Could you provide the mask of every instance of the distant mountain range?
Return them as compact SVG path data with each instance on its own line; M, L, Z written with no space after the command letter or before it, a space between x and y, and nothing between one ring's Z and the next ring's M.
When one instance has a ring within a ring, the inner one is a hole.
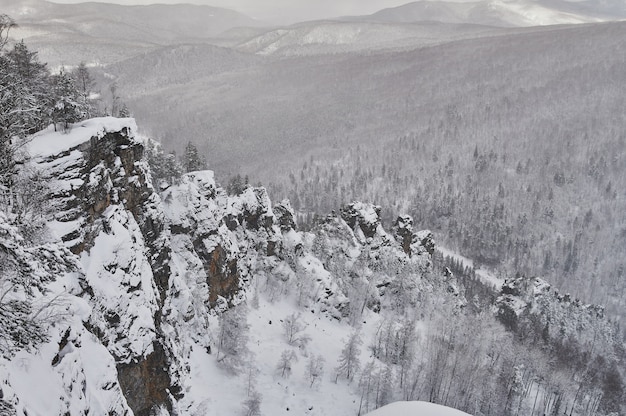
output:
M626 19L626 6L622 1L612 0L570 2L562 0L484 0L472 2L420 1L393 8L385 9L371 15L342 17L327 21L312 21L276 28L229 9L187 4L131 6L95 2L72 4L59 4L41 0L0 0L0 10L14 18L20 26L12 32L14 40L24 39L31 48L38 51L41 59L53 67L75 65L82 61L93 64L102 65L118 62L170 45L189 43L208 43L219 46L234 47L241 52L265 55L305 55L361 51L370 49L409 48L467 37L487 35L495 28L505 28L563 24L586 23Z
M447 23L467 23L503 27L535 26L544 25L585 23L613 20L618 20L626 18L626 3L610 0L597 2L588 0L577 2L558 0L482 0L471 2L427 1L419 1L392 8L384 9L371 15L347 17L343 20L394 23L405 23L425 21L435 21Z
M169 5L161 4L130 6L95 2L72 4L60 4L39 0L0 0L0 6L3 12L10 15L23 25L35 25L39 27L66 25L68 29L82 31L89 36L99 36L116 39L129 39L154 43L211 37L234 27L245 26L258 26L260 22L232 10L207 6L184 4Z
M228 9L187 4L168 5L160 4L141 6L128 6L105 3L58 4L41 0L0 0L0 10L15 19L19 27L11 33L14 39L24 39L30 47L39 51L41 58L53 65L73 65L81 61L104 64L119 61L160 46L177 43L204 41L208 38L237 27L260 27L260 22L242 14Z

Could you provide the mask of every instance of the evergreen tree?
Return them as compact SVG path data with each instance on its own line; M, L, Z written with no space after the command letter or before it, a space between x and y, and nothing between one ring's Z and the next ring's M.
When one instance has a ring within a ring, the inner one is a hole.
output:
M20 101L19 106L21 110L20 114L23 124L28 125L28 127L24 133L33 133L45 127L50 122L50 109L51 105L50 94L50 79L46 64L39 62L37 52L30 52L23 41L14 45L13 49L7 52L7 58L10 60L19 92Z
M118 115L120 118L124 118L131 117L131 113L129 109L125 103L123 103Z
M81 104L80 94L76 87L72 77L63 70L59 74L53 77L54 87L53 93L54 105L52 111L52 120L55 125L56 130L56 124L61 123L64 130L69 131L71 124L83 119L87 113L83 104Z
M182 167L173 153L165 154L160 144L152 140L147 140L145 144L145 158L149 165L153 180L153 184L161 188L166 188L172 183L177 183L182 174Z
M189 172L202 170L206 170L206 162L203 157L199 153L197 148L192 142L188 142L185 148L185 152L183 158L183 165L185 172Z

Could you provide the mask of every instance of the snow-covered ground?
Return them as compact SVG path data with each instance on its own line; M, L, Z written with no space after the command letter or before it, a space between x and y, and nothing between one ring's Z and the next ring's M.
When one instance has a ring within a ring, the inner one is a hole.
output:
M447 407L427 402L395 402L378 409L366 415L367 416L468 416L467 413Z

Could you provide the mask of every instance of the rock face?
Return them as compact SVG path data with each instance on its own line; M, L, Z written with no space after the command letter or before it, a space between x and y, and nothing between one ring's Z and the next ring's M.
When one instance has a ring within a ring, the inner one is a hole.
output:
M58 149L46 155L35 155L34 164L52 183L51 189L58 190L51 195L56 213L52 226L71 251L80 258L84 273L80 286L92 309L87 325L115 359L121 387L128 404L135 414L147 414L154 408L171 408L168 391L176 391L176 382L167 369L173 364L168 351L168 341L162 330L163 312L171 283L169 231L160 205L161 200L152 187L148 166L142 161L143 145L134 137L135 125L131 120L102 119L91 121L76 127L69 137L58 137ZM73 140L73 135L81 137L82 129L88 130L87 140ZM142 389L137 386L149 381Z

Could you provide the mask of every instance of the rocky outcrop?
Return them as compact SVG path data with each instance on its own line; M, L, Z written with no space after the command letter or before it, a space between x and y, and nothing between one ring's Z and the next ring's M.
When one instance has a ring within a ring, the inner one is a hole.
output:
M161 207L161 200L151 185L149 169L142 160L143 144L135 138L136 128L132 120L100 119L77 125L69 135L47 140L58 140L56 149L44 155L35 153L33 163L52 183L54 210L51 226L74 254L80 256L84 274L79 286L93 308L86 325L100 340L114 358L120 377L120 385L131 409L137 414L148 414L151 408L170 407L168 391L176 390L176 383L167 370L171 365L171 355L167 354L169 341L162 334L163 310L171 285L169 233ZM138 373L146 385L143 390L129 380Z
M284 200L274 206L273 211L276 217L277 223L283 233L287 232L291 230L296 230L295 213L288 200Z
M354 202L341 208L340 212L342 218L355 233L357 237L365 241L374 239L377 235L381 235L382 226L380 219L381 207L376 205L366 204L359 202Z
M534 277L517 276L506 280L495 303L497 310L496 315L503 325L514 332L523 333L526 338L533 339L537 342L547 343L552 342L560 344L570 339L575 339L581 351L601 353L598 349L598 345L611 345L611 340L615 335L614 327L605 319L603 307L595 305L585 304L567 294L561 294L543 279ZM607 355L612 354L607 351Z

